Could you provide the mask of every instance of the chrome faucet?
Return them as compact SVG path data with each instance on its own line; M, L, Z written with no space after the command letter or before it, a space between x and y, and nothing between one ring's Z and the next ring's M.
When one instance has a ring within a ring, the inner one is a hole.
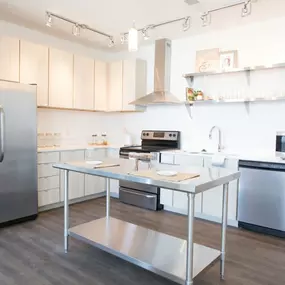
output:
M212 139L212 134L214 130L214 129L218 129L217 130L219 134L218 150L218 152L222 152L221 151L223 147L222 146L222 138L221 129L217 126L213 126L210 131L209 134L209 139Z

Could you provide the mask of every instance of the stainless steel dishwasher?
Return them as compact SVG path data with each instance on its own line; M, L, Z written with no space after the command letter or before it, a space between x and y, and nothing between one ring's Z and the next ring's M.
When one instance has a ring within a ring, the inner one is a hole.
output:
M285 237L285 164L250 161L245 161L243 160L239 162L239 168L241 172L241 176L239 185L238 212L238 216L239 226L250 230L275 235L281 237Z

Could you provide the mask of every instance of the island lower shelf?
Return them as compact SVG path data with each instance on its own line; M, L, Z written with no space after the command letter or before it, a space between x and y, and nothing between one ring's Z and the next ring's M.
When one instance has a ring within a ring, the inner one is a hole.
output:
M69 229L69 235L77 239L85 242L143 268L181 284L185 284L186 274L186 255L187 241L182 239L158 232L133 224L110 217L111 218L103 218L79 225ZM221 251L197 244L194 244L193 269L193 279L210 266L220 259Z

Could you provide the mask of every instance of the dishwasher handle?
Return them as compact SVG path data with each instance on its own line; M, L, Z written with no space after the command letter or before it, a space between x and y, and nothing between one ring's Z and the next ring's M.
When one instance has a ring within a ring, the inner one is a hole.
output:
M239 167L246 168L261 169L268 170L281 171L285 171L285 163L276 163L266 162L254 161L250 161L240 160L239 163Z

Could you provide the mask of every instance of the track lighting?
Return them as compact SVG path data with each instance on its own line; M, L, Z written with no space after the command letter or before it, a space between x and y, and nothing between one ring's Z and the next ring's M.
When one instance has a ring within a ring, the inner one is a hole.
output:
M121 44L125 44L128 40L128 34L124 34L126 33L122 34L121 34L120 38L121 42Z
M142 31L142 35L144 39L145 40L149 40L150 36L149 35L149 27L145 27L147 28L143 28Z
M51 27L52 25L53 19L55 18L65 22L73 25L72 28L72 34L75 36L79 36L80 34L80 30L84 29L89 31L100 35L108 38L109 40L109 46L113 46L114 44L114 40L113 36L110 35L101 31L94 29L85 24L81 24L74 21L70 19L56 14L48 11L46 11L46 26Z
M131 51L137 51L138 49L138 31L135 27L135 21L133 24L133 27L129 30L128 35L128 50Z
M249 0L245 1L245 2L242 8L242 12L241 13L242 17L245 17L251 14L251 2L252 1Z
M191 17L188 16L187 18L186 16L183 22L183 26L182 24L183 30L184 32L188 30L189 30L189 29L191 25Z
M80 36L80 28L79 24L75 24L72 29L72 34L75 36Z
M115 44L114 37L110 36L112 37L109 37L109 40L108 47L112 48L110 47L114 47Z
M48 11L46 14L46 26L48 27L52 27L52 17L50 13Z
M204 27L210 25L211 21L211 14L208 12L206 12L201 15L202 25Z

